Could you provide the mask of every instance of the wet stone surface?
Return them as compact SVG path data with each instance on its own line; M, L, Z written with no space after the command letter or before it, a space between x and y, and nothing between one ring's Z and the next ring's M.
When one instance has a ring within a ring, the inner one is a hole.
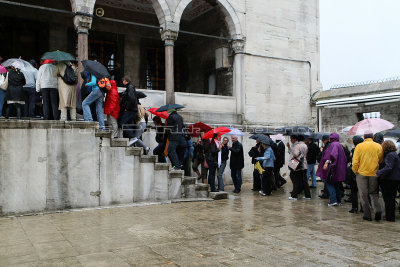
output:
M0 219L0 266L400 266L400 217L398 213L396 223L362 221L362 214L348 214L350 207L347 203L339 207L327 207L327 201L318 199L316 190L312 188L313 200L288 201L291 184L270 196L264 197L250 191L251 185L247 184L240 195L231 194L229 199L207 202L185 202L166 205L160 205L106 209ZM233 189L227 186L227 191Z

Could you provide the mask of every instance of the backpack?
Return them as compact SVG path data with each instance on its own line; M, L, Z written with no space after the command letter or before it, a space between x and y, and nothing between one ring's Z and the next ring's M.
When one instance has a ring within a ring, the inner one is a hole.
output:
M97 82L100 89L102 89L102 91L106 89L109 90L111 90L111 84L109 79L107 78L103 78L99 80L97 81L99 82Z
M68 85L76 85L78 81L77 77L73 68L72 69L72 65L67 65L66 63L66 67L65 72L63 76L61 76L62 80Z

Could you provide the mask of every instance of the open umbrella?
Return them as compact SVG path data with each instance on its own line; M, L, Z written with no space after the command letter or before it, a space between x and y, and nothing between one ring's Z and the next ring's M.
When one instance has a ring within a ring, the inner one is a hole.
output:
M77 59L69 53L57 50L56 51L48 52L47 52L40 58L43 60L47 59L52 60L54 60L58 62L65 61L74 61Z
M319 132L318 133L314 133L309 136L314 140L322 140L322 137L325 135L329 135L327 136L331 135L329 133Z
M393 137L400 138L400 128L396 128L398 129L394 129L390 131L388 131L383 135L386 137Z
M219 127L214 129L213 129L207 132L203 137L203 139L209 139L213 137L213 135L217 133L219 137L225 134L231 132L229 131L231 130L226 127Z
M204 122L197 122L199 123L191 124L188 129L188 130L191 136L194 137L199 137L201 132L207 132L213 129L212 128L212 127L208 125L203 123Z
M168 112L164 111L165 112L157 112L158 108L151 108L147 111L154 115L158 116L164 119L167 119L169 116Z
M148 96L142 92L138 91L136 91L136 97L139 99L145 98Z
M249 137L251 139L256 140L260 137L265 135L262 134L255 134Z
M100 63L96 61L88 60L84 60L83 59L82 64L85 70L92 74L97 78L99 79L104 78L110 78L110 75L106 67Z
M7 71L4 67L0 65L0 73L6 73Z
M13 58L7 60L2 63L2 66L5 67L13 66L19 69L24 73L25 72L32 72L37 71L30 63L24 60L20 59Z
M245 134L240 130L236 128L230 127L227 128L231 130L229 133L225 133L228 135L245 136Z
M157 111L158 112L167 111L171 109L181 109L185 107L183 105L175 104L166 104L168 105L164 105L160 107Z
M271 135L270 138L275 141L279 140L284 142L285 140L285 136L284 138L283 134L279 134L275 135Z
M256 140L267 145L271 146L272 142L273 142L272 139L265 135L260 136L257 140L256 138Z
M353 126L347 134L350 135L362 135L366 133L367 132L377 133L383 131L391 129L395 126L394 125L388 121L381 119L377 118L373 118L371 119L365 119L359 122Z

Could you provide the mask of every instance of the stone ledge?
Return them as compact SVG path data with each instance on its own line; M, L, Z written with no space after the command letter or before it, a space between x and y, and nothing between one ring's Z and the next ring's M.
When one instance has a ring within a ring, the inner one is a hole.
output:
M154 155L148 156L142 155L140 159L140 162L143 163L156 163L158 161L158 157L156 156L152 156Z
M128 156L141 156L143 153L143 148L137 147L128 147L127 146L125 155Z
M208 191L210 187L208 184L204 184L200 183L198 184L196 184L196 191L203 191L207 190Z
M183 179L184 175L184 171L182 170L172 170L170 171L169 172L169 179L178 178L179 178Z
M30 123L30 128L45 129L64 129L65 127L65 123L64 121L46 120L31 120Z
M156 163L155 166L155 168L153 169L158 170L169 170L171 166L170 163Z
M98 122L80 121L65 121L65 128L70 129L92 129L94 130L98 128Z
M28 120L0 120L0 128L7 129L19 129L30 128L30 121Z
M226 192L210 192L210 195L209 193L210 198L215 199L213 200L227 199L229 198L229 194Z
M195 202L210 202L214 200L211 198L183 198L181 199L175 199L171 200L171 203L178 203Z
M182 185L187 185L196 184L197 178L195 177L184 177L184 179L182 181Z
M128 147L129 143L129 139L127 138L114 138L112 139L111 140L111 147Z
M0 129L84 129L93 130L98 129L98 122L76 121L69 121L63 122L65 121L47 120L28 120L6 119L0 119Z

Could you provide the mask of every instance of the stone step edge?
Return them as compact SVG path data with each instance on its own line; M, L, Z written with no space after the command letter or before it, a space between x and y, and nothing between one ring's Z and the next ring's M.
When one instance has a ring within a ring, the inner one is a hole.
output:
M195 202L210 202L215 200L211 198L181 198L179 199L175 199L171 200L171 203L178 203Z

